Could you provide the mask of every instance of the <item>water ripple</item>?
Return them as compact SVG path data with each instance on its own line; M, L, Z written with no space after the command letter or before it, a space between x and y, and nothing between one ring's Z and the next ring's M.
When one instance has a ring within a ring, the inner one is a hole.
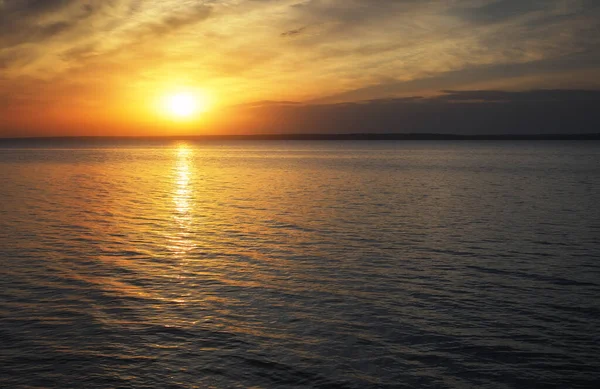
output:
M597 145L565 143L541 144L534 148L512 143L281 143L180 144L163 147L0 150L0 387L13 388L383 388L451 388L594 387L599 380L600 329L600 246L596 237L600 218L600 150Z

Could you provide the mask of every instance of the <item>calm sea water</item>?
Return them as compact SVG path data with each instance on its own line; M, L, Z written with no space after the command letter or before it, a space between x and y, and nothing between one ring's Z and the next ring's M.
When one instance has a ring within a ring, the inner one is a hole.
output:
M239 143L140 145L51 145L0 149L0 388L468 388L595 387L600 380L600 143L570 142L243 142Z

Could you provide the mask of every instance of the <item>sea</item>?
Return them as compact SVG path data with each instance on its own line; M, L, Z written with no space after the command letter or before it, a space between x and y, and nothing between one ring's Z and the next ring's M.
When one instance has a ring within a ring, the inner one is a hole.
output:
M600 141L160 141L113 142L23 142L0 146L0 388L175 388L313 388L328 389L411 388L597 388L600 382Z

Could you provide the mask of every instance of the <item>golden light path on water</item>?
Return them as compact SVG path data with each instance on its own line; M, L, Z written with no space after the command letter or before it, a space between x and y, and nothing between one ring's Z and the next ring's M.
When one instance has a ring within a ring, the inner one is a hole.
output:
M183 283L180 293L188 289L184 286L189 275L188 262L190 253L196 246L192 237L194 221L193 212L193 190L192 186L193 164L194 151L187 144L180 144L172 151L175 152L173 170L172 189L172 214L173 228L168 240L168 248L172 255L175 262L175 274L171 275L180 283ZM180 297L172 300L174 303L185 304L189 302L190 293L182 293Z
M193 197L191 185L193 150L183 143L174 150L176 154L174 183L173 192L173 200L174 206L173 219L177 227L177 233L171 237L171 244L170 249L179 258L184 259L185 255L196 246L189 236L191 232L193 223L192 208L192 199Z

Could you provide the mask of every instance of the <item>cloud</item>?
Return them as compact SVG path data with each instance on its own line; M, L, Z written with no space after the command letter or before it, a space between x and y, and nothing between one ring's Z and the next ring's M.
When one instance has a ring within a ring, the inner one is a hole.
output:
M429 133L452 134L513 134L520 135L543 134L576 134L597 132L600 127L600 113L596 108L600 102L600 90L537 90L517 92L509 91L447 91L438 96L427 98L416 96L394 99L378 99L366 101L331 104L261 104L245 106L243 115L264 118L247 132L265 133Z
M170 14L156 22L150 23L147 25L141 27L142 31L146 31L146 34L142 33L137 39L140 40L163 36L185 27L193 25L207 18L210 14L211 8L202 4L186 9L178 13Z
M438 94L440 90L509 90L569 88L575 89L599 87L600 69L600 3L594 0L202 0L5 0L0 3L0 77L3 89L0 94L12 106L40 107L59 96L108 108L128 101L137 105L147 104L144 98L170 85L186 85L213 90L220 105L240 104L256 101L297 101L325 104Z
M239 108L257 108L279 106L301 105L303 104L299 102L289 101L279 101L266 100L262 101L251 102L242 104L235 105L232 107Z
M22 1L8 0L3 3L0 14L0 48L4 48L33 41L45 40L52 37L69 28L70 23L64 20L48 18L44 19L44 16L48 16L66 6L65 2L54 0L46 1Z
M304 27L299 28L286 31L286 32L281 33L281 36L286 37L292 37L301 34L307 30L308 26L304 26Z
M189 36L183 37L189 46L203 47L203 37L221 35L220 45L225 52L245 41L257 51L264 51L259 42L266 42L262 31L276 30L278 35L303 38L278 47L282 58L292 57L293 53L319 60L325 72L336 72L345 84L371 82L382 75L392 79L400 72L407 78L420 78L427 74L456 70L482 64L529 62L583 49L593 36L597 6L587 1L529 0L480 1L470 0L443 2L429 0L421 1L372 0L218 1L184 1L142 2L131 0L93 1L12 1L6 3L0 24L3 47L29 43L42 43L54 46L60 51L77 51L97 40L109 40L102 45L114 48L119 40L128 50L130 41L145 42L156 40L152 43L157 49L167 35L186 27L192 27L212 14L215 20L209 26L197 28L196 42ZM306 34L308 26L314 26L310 34ZM303 27L288 29L289 24Z
M7 51L13 49L29 51L30 55L21 55L30 59L29 68L21 63L16 64L15 73L26 73L33 76L43 68L51 68L54 73L71 68L79 60L93 54L109 53L114 54L117 49L124 48L131 49L132 44L147 43L151 42L160 47L160 41L175 31L191 26L207 18L210 14L210 7L202 2L184 2L178 6L170 2L170 8L140 2L136 0L89 0L85 1L69 0L52 0L48 1L34 0L8 0L0 16L0 56L8 57ZM63 63L68 59L75 63ZM47 70L41 74L48 74ZM11 62L9 57L6 62Z
M600 91L596 90L536 90L525 92L503 91L492 90L478 91L450 91L444 91L443 95L433 98L435 100L453 102L469 101L478 102L493 102L508 103L527 102L544 103L557 102L572 103L592 101L600 101Z
M463 7L458 7L454 12L466 19L473 21L479 24L500 23L532 13L537 12L542 12L548 9L548 5L552 6L552 1L544 0L531 0L527 1L519 0L496 0Z

